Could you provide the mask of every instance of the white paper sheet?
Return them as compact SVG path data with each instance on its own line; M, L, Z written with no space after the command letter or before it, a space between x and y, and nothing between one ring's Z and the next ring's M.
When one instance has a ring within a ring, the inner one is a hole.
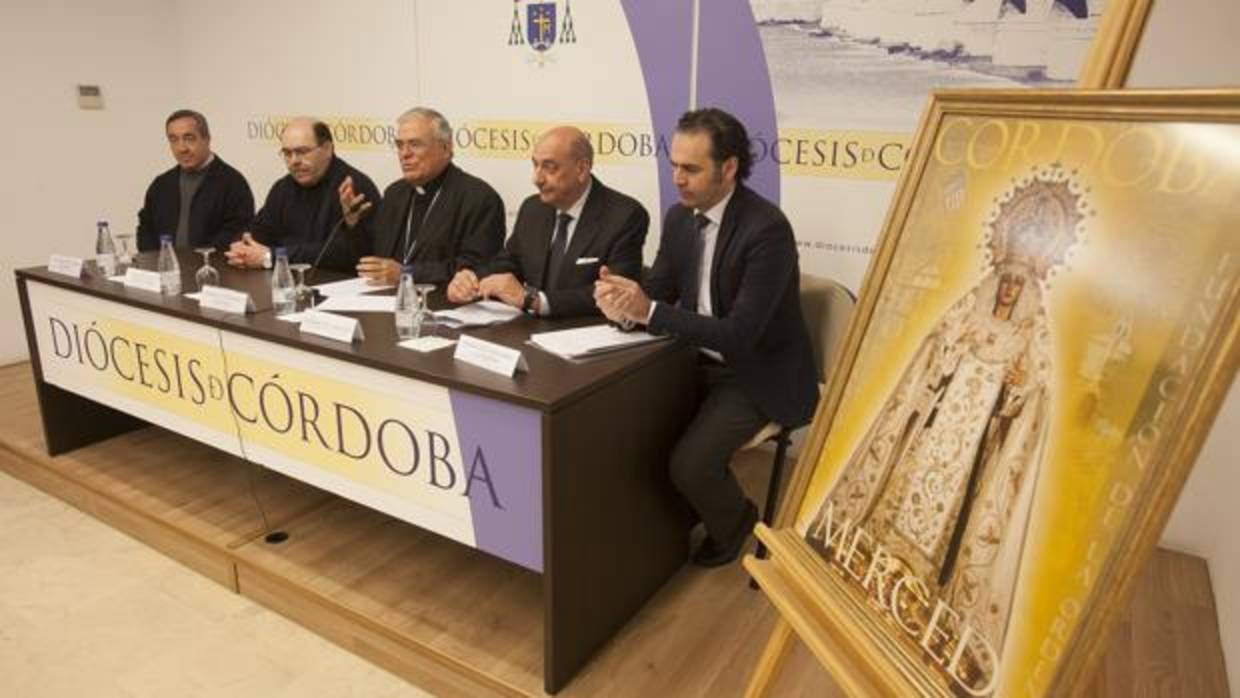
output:
M570 359L582 358L660 340L665 338L640 331L624 332L609 324L602 324L559 331L532 334L529 340L531 344L551 353Z
M520 310L497 301L484 300L469 304L450 310L436 311L433 316L437 319L455 327L474 327L492 325L506 322L522 315Z
M368 281L360 277L316 285L312 287L325 296L355 296L379 290L394 288L393 284L373 285Z
M456 340L435 336L424 336L399 342L398 346L414 350L419 352L426 353L451 346L456 343Z
M316 306L316 310L343 312L380 312L395 313L395 296L389 295L333 295Z

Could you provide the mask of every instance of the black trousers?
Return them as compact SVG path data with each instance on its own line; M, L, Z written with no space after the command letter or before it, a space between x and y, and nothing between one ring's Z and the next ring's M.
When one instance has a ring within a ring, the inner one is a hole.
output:
M705 388L705 396L690 424L674 447L670 462L670 476L674 484L703 522L709 535L716 541L726 541L735 536L746 510L747 500L730 467L732 455L770 421L740 389L732 372L723 365L703 357L699 368Z

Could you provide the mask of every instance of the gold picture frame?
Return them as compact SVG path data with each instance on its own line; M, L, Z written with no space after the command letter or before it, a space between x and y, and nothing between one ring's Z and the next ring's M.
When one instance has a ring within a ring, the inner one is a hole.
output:
M1240 91L958 91L933 94L890 210L849 330L773 528L758 527L772 557L744 563L782 615L752 682L749 695L761 695L795 631L846 692L855 695L1065 695L1083 686L1137 573L1156 542L1240 363L1237 316L1240 305L1240 223Z

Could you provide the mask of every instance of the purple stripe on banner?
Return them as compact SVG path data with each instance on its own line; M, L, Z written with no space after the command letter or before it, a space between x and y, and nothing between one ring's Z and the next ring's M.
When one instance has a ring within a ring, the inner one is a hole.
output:
M692 0L621 0L638 55L646 87L653 132L658 140L669 144L677 121L688 107L691 72ZM659 151L657 168L661 207L664 212L679 200L665 153Z
M719 107L735 115L745 126L751 138L774 144L777 137L777 123L772 85L760 36L748 0L701 0L699 8L697 107ZM772 157L757 159L747 185L778 205L780 192L780 176L778 165Z
M477 548L537 572L543 571L541 436L541 416L539 412L478 396L453 390L450 395L464 470L468 484L472 521Z

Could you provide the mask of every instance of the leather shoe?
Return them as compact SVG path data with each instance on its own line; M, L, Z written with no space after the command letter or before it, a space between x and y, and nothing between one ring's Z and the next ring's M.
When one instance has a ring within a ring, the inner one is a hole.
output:
M694 554L692 559L693 563L699 566L708 568L726 565L732 562L737 558L753 530L758 518L757 506L752 501L746 500L746 509L742 517L741 525L730 539L724 543L720 543L708 536L702 544Z

